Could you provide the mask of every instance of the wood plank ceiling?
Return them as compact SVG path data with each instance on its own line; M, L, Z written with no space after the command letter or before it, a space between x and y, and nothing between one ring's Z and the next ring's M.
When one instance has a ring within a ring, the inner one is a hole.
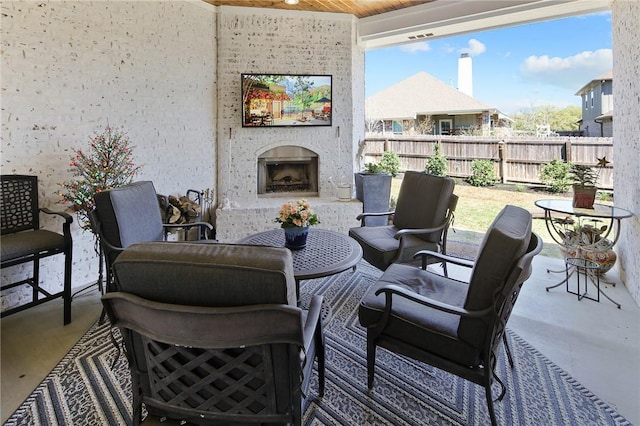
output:
M228 6L249 7L320 12L343 13L351 14L359 18L362 18L409 7L428 3L435 0L299 0L298 5L288 5L282 0L203 0L212 5L219 6L224 5Z

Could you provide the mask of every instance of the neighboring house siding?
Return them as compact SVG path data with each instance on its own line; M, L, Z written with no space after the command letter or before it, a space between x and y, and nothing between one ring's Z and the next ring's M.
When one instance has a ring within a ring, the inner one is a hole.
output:
M602 129L603 137L613 137L613 121L611 120L607 120L602 122Z
M578 92L581 96L582 104L582 120L580 128L584 133L584 137L611 137L613 132L611 130L612 124L610 119L598 119L598 117L608 112L613 110L613 81L609 78L598 77ZM607 128L607 133L604 132Z

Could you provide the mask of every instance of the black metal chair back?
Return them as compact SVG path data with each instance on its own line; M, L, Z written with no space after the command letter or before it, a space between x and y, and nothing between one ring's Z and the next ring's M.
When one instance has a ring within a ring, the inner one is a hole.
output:
M55 212L46 208L39 208L38 197L38 183L37 176L19 175L1 175L0 234L2 236L0 268L6 268L28 262L33 263L33 276L3 285L0 291L22 286L30 286L32 290L31 302L10 308L2 312L2 317L59 297L64 298L64 324L71 322L71 287L72 241L70 226L73 220L69 214L62 212ZM65 258L64 281L61 291L53 293L40 287L39 259L63 253ZM40 229L39 213L59 216L64 220L61 233Z

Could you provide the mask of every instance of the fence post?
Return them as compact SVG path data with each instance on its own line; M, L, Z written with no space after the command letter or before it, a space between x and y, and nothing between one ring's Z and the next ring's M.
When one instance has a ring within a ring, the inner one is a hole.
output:
M571 139L569 138L570 139L566 141L564 145L564 161L567 162L571 162L572 160L571 143Z
M390 150L390 143L388 139L385 139L384 144L383 152L386 152Z
M506 145L503 139L498 144L499 169L499 175L501 183L506 183L507 181L505 174L505 155Z

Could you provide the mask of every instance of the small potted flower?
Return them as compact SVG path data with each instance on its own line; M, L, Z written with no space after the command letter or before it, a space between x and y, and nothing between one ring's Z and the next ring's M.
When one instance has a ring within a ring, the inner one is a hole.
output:
M291 200L282 205L274 222L280 223L285 233L285 247L294 250L299 250L305 247L310 225L315 225L320 223L318 216L312 210L310 205L307 200L302 199L297 201Z

